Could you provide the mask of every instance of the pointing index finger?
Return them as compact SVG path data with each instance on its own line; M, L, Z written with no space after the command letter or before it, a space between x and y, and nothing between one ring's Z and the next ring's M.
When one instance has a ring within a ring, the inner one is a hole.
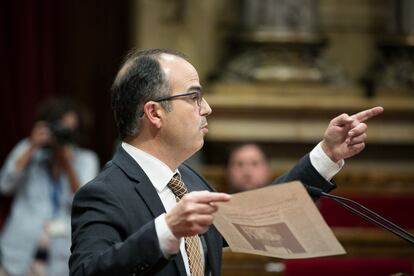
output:
M351 116L361 122L365 121L369 119L382 113L384 109L380 106L379 106L359 112Z
M229 201L231 196L228 194L224 193L212 192L205 191L201 191L199 192L191 192L197 197L196 201L200 203L220 202L224 202Z

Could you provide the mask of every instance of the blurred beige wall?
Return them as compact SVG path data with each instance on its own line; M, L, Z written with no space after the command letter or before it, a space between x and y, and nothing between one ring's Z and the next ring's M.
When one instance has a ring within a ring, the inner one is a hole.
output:
M208 73L214 71L223 54L222 47L228 27L228 23L234 15L232 1L208 0L191 1L179 0L175 1L163 0L134 0L133 11L133 40L136 47L143 48L153 47L164 48L171 48L181 51L187 55L198 70L202 79L204 79Z
M198 70L202 80L217 69L221 60L225 60L229 50L226 42L237 21L237 7L239 0L199 0L195 1L185 0L131 0L133 4L132 12L132 39L134 46L142 48L153 47L172 48L183 52L188 55ZM320 0L321 30L328 36L329 44L325 52L330 61L341 66L353 81L357 80L365 71L375 57L375 44L377 36L383 33L388 19L387 15L389 0Z

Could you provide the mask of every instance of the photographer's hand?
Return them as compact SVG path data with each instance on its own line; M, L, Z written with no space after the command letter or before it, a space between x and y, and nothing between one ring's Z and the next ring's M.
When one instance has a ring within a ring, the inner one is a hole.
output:
M66 173L68 177L69 182L71 189L72 192L76 192L80 185L79 179L75 171L73 164L73 146L68 144L64 144L62 145L58 145L56 149L56 156L63 169Z
M24 170L31 159L34 151L37 149L50 143L51 139L51 134L49 129L47 123L42 121L35 122L35 124L31 132L29 139L30 146L25 150L19 158L17 158L15 164L17 173Z

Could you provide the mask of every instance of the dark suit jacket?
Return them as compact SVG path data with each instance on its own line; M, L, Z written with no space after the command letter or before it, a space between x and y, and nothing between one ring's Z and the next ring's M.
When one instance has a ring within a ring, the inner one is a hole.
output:
M120 146L114 157L96 178L81 188L76 194L73 202L72 213L72 253L69 263L71 275L186 275L181 253L168 260L163 257L156 234L154 219L165 211L157 192L148 178L141 168L129 154ZM322 178L310 163L309 157L305 155L292 170L275 181L276 183L294 180L300 180L304 183L320 187L325 191L332 190L335 186ZM207 247L206 266L213 275L220 275L223 238L212 224L203 236ZM184 164L178 168L189 191L204 190L214 191L203 178L188 166Z

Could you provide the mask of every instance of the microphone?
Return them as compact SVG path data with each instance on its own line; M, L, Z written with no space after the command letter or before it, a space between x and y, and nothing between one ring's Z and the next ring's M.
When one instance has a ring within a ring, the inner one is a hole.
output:
M408 242L414 245L414 236L410 233L394 223L386 219L380 215L361 204L353 200L343 197L329 194L325 192L319 188L312 186L304 185L310 196L315 197L325 197L337 203L351 212L382 228L394 234ZM351 205L358 207L365 212L362 212L356 208Z
M324 193L322 189L316 187L303 184L308 193L311 197L319 197L323 196Z

